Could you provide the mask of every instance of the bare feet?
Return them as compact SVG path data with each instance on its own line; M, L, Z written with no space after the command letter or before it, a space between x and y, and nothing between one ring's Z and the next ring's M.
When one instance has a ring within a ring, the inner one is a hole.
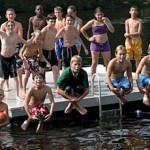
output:
M39 121L36 131L36 133L37 133L42 130L43 126L43 121Z
M28 126L28 123L26 119L21 126L21 129L25 131Z
M73 108L73 104L71 103L69 103L64 112L67 114L71 112Z
M143 102L146 106L150 106L150 102L147 96L144 94L143 98Z
M19 102L24 101L18 96L16 96L16 100Z
M81 115L85 115L87 112L87 110L80 106L76 107L76 109Z
M4 92L9 92L10 91L9 87L5 87Z
M118 98L119 102L123 105L127 102L126 98L123 96L118 96Z

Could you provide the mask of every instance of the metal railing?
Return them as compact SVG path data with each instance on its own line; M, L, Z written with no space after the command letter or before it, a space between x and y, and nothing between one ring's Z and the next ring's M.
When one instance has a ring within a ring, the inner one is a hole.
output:
M98 93L99 107L99 118L103 117L102 116L102 109L101 96L101 83L99 74L96 73L92 75L91 80L91 94L94 95L94 80L96 76L98 80ZM119 101L119 107L120 115L122 115L122 105Z

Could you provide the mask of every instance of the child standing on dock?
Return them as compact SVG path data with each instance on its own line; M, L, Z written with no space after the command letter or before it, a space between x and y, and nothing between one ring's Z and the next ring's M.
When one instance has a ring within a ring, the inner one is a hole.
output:
M70 15L66 15L65 20L65 26L60 29L57 34L56 37L57 38L61 36L63 36L64 42L62 53L62 68L63 66L62 70L66 69L65 68L70 66L70 62L71 58L75 55L78 55L78 53L77 49L75 45L75 40L78 39L81 43L84 48L85 53L87 56L88 52L88 51L81 38L80 38L78 30L73 26L74 18Z
M150 45L149 43L148 49L148 51L147 49L149 55L142 58L142 60L141 60L139 65L136 71L136 76L135 74L137 86L139 90L143 95L144 93L143 99L143 103L148 106L150 106L150 94L149 96L150 92Z
M18 76L19 86L21 90L23 89L22 80L22 79L23 63L20 57L19 56L20 49L22 48L22 43L18 43L16 46L16 50L15 54L16 62L17 74ZM22 38L23 36L23 28L21 23L17 21L15 21L16 15L15 10L12 8L8 8L6 11L6 15L5 15L8 21L14 21L15 23L15 27L14 32L21 36ZM5 80L5 88L6 86L5 90L6 92L9 91L9 81L7 80ZM6 32L6 22L7 22L7 21L2 24L1 25L1 31Z
M82 68L82 58L78 55L76 55L72 57L70 63L70 67L66 68L59 78L57 82L57 90L58 94L59 94L66 98L69 102L68 106L67 107L64 112L66 113L70 113L74 107L80 114L85 115L87 112L88 111L80 106L79 106L78 102L82 100L89 92L89 87L88 76L86 72Z
M8 105L5 103L1 101L4 99L4 90L0 88L0 127L2 127L8 125L10 121L9 118L8 109Z
M38 126L37 127L36 132L38 132L43 129L42 128L44 122L50 120L50 119L52 116L54 109L54 100L51 88L48 86L44 84L44 82L43 75L39 73L35 73L33 77L33 81L34 81L32 85L28 91L24 102L24 107L26 112L28 116L28 119L24 121L21 127L25 131L31 121L34 120L39 120ZM48 109L44 103L47 93L50 103L50 110L48 110Z
M138 13L137 6L131 6L129 13L130 13L131 17L132 18L127 19L125 22L125 31L126 31L124 35L126 39L125 44L126 49L127 53L127 60L135 59L136 63L136 68L137 68L140 62L141 57L142 53L142 47L141 49L142 44L142 40L140 36L141 35L142 27L142 20L137 17Z
M23 82L23 94L24 98L26 94L26 89L27 83L31 73L33 74L34 73L38 71L39 71L39 61L40 59L46 62L49 67L50 67L50 64L49 63L44 56L42 52L43 41L42 40L42 32L39 30L35 30L33 34L32 32L32 40L31 45L28 46L24 45L20 52L20 56L23 61L24 65L25 77L24 75Z
M23 43L27 45L28 45L32 42L30 41L26 42L21 36L14 32L15 26L15 22L13 21L7 21L6 24L6 32L4 32L0 31L1 46L0 63L0 79L1 77L0 83L0 87L3 87L4 81L9 79L9 76L14 79L16 94L16 99L20 101L21 100L19 96L19 90L17 74L16 65L16 60L14 55L16 51L16 44L19 43Z
M122 45L118 45L120 46L117 46L115 53L116 58L113 58L109 63L107 68L106 75L107 83L110 89L118 98L121 104L125 104L127 101L124 96L129 93L133 90L133 85L132 70L132 66L130 62L126 60L126 51L124 46ZM124 74L126 71L127 77L124 76Z

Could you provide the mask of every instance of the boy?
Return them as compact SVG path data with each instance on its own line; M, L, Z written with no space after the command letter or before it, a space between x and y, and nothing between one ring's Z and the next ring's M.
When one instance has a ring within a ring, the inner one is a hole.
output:
M55 38L57 31L55 27L56 20L56 16L52 13L50 14L48 14L47 19L47 26L44 27L41 31L43 34L43 53L48 62L51 64L53 75L54 83L55 91L57 87L57 85L56 84L58 76L58 64L57 57L55 51ZM46 66L46 63L44 62L40 62L40 67L43 69L41 69L43 73L44 74Z
M111 91L117 96L119 100L122 105L126 103L127 101L124 96L126 94L130 93L133 89L133 85L132 70L132 66L130 62L126 60L126 51L124 46L120 45L118 46L117 47L115 53L116 58L113 58L109 63L107 69L106 75L107 83ZM125 72L127 72L127 77L128 77L127 79L124 75Z
M12 8L8 8L6 11L6 15L5 15L8 21L14 21L15 23L15 27L14 32L21 36L22 38L23 36L23 28L21 23L16 21L15 22L16 15L15 10ZM19 42L16 46L16 54L15 52L16 64L17 72L18 76L19 86L21 89L21 91L23 87L22 84L22 75L23 63L20 57L19 58L19 53L22 46L21 42L20 44ZM7 32L6 31L6 22L4 22L1 26L1 31ZM5 91L9 91L9 83L7 79L6 81L6 86Z
M38 131L42 130L43 122L50 120L50 119L52 116L54 109L54 100L52 92L50 87L44 84L43 75L38 73L36 73L35 75L34 73L33 79L34 81L27 94L24 103L24 107L26 112L28 116L28 119L24 121L21 127L25 131L31 121L34 120L38 119L39 121L36 131L36 132L40 132ZM44 104L45 99L47 94L50 101L51 106L50 107L50 111L48 111L48 109Z
M42 44L43 46L42 37L42 32L39 30L35 30L33 34L32 35L32 41L31 45L28 46L24 45L20 52L20 56L23 61L24 65L25 75L23 81L23 96L27 95L26 94L26 89L27 83L31 73L33 73L39 71L39 59L41 59L47 63L50 68L50 65L48 61L47 61L43 55L42 50Z
M8 125L10 122L8 112L8 105L5 103L1 101L4 99L4 90L2 89L0 89L0 113L2 116L2 112L4 117L5 118L1 118L0 116L0 127L2 127Z
M147 49L149 55L142 58L142 59L136 71L136 76L135 74L137 85L138 87L140 92L144 94L143 99L143 103L148 106L150 106L150 95L149 97L150 89L150 44L148 47L148 51Z
M4 81L9 79L9 76L14 79L16 94L16 99L20 101L21 100L19 96L19 92L18 81L16 67L16 60L14 55L16 50L16 44L21 42L27 45L28 45L32 42L30 41L26 42L21 36L14 32L15 26L15 22L13 21L7 21L6 24L6 32L4 32L0 31L1 45L0 65L0 76L1 80L0 83L0 87L2 87L4 83Z
M30 39L31 37L31 33L32 33L36 30L42 30L42 27L43 29L46 25L46 18L47 17L43 16L43 6L41 5L36 5L35 9L35 13L36 15L29 18L29 22L27 34L27 39Z
M65 21L63 17L62 18L63 11L62 13L62 8L60 6L56 6L54 9L54 13L56 17L56 21L55 28L57 29L57 33L64 25ZM61 36L57 38L56 39L56 44L55 48L58 62L58 71L59 73L61 68L62 54L63 41L63 37Z
M87 112L88 111L80 106L79 106L78 102L82 100L89 92L89 87L88 76L86 72L82 68L82 59L80 56L76 55L71 58L70 67L66 68L59 78L57 82L57 92L69 101L69 103L66 109L65 108L65 113L69 113L72 111L73 107L74 105L74 107L80 114L85 115Z
M75 45L75 40L78 39L81 43L84 48L84 50L87 56L88 52L88 51L84 44L82 40L79 36L78 30L73 26L74 18L70 15L66 15L65 20L65 26L60 29L57 34L56 37L57 38L61 35L63 36L64 42L63 46L62 59L62 68L63 66L62 70L63 70L67 67L70 66L70 61L72 56L77 55L78 55L78 52Z
M74 18L74 22L73 27L74 25L75 29L76 27L79 33L80 36L80 30L83 25L83 20L82 22L81 18L77 17L77 11L75 6L74 5L70 5L69 7L68 5L67 12L67 13L73 17ZM77 39L76 38L75 44L77 48L78 54L79 55L80 55L81 47L81 42Z
M131 17L132 18L127 19L125 22L125 31L126 33L124 35L126 39L125 44L126 49L127 53L127 60L129 60L129 61L134 58L136 62L135 67L136 65L136 69L137 68L140 62L141 57L142 53L142 47L141 49L142 43L142 41L140 35L141 35L142 27L142 20L137 17L138 12L137 7L138 6L131 6L129 13L130 13Z

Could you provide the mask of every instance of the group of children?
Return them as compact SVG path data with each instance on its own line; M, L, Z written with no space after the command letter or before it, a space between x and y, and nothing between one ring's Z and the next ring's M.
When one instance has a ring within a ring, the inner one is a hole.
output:
M150 65L149 56L145 56L140 63L142 51L141 46L141 40L140 36L142 28L142 20L137 17L137 7L133 5L130 9L131 18L127 19L125 23L125 29L126 33L124 35L126 39L125 46L121 45L117 46L115 53L115 58L111 60L111 51L108 38L108 31L113 33L115 30L109 18L105 17L103 9L100 7L95 8L94 18L88 22L83 26L82 20L78 17L76 8L72 5L67 8L67 14L64 19L63 16L62 7L58 6L54 8L54 13L47 14L47 17L43 16L43 8L40 4L35 7L36 16L30 17L27 35L27 42L22 37L23 33L22 26L19 22L15 21L16 16L15 11L11 8L6 11L7 22L1 25L0 35L1 39L0 74L1 79L0 82L1 89L0 98L2 102L4 95L2 88L5 80L6 91L9 90L8 82L9 76L15 79L16 99L20 101L19 90L19 86L25 99L24 104L25 110L28 116L28 119L24 121L21 127L25 131L31 120L38 119L39 123L37 128L37 132L42 129L43 122L49 120L53 114L54 106L54 99L51 88L45 84L46 82L46 67L52 68L55 91L67 99L69 103L65 110L65 113L70 113L74 107L80 114L85 115L88 111L80 106L79 106L78 102L82 100L89 92L88 74L82 69L82 58L80 57L81 45L82 45L86 54L89 53L80 36L80 31L87 40L91 42L90 48L92 60L91 71L91 76L95 73L98 62L99 54L103 57L106 68L106 78L109 89L118 97L119 101L124 105L127 101L124 95L131 92L133 88L132 66L129 60L130 60L134 57L137 69L135 78L136 78L138 88L144 95L143 100L146 105L150 106L150 99L149 95L150 87L149 78L150 74L148 70ZM27 93L26 90L27 85L31 73L34 81ZM47 93L51 104L49 111L44 104ZM0 107L6 114L8 116L8 106L1 102ZM89 36L86 31L91 27L93 36ZM9 117L6 116L5 122L1 125L5 125L9 123ZM25 75L22 84L22 69L24 66ZM59 73L60 69L62 65L62 74ZM21 48L21 43L25 44ZM18 77L19 79L19 85L18 82Z

